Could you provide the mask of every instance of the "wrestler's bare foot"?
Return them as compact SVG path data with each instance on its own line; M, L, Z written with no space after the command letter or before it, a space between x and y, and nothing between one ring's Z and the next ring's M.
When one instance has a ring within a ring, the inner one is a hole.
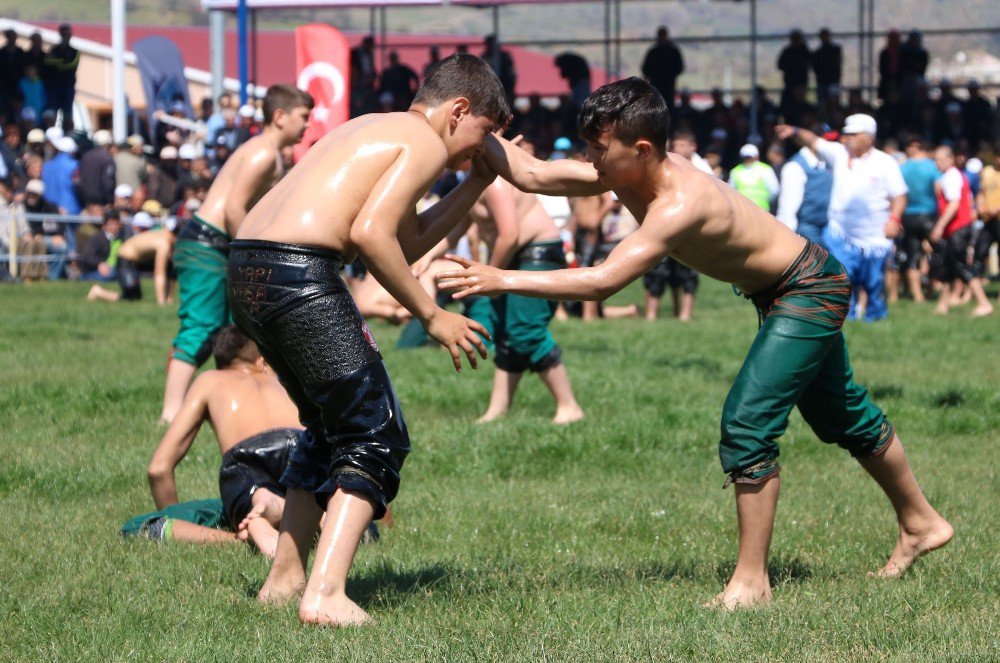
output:
M552 421L555 424L567 424L584 419L585 415L584 411L578 405L574 404L573 406L559 407Z
M302 623L336 627L358 626L371 621L371 617L359 606L341 592L329 595L318 592L314 594L306 594L303 598L299 611L299 618Z
M475 423L480 424L489 422L503 417L507 414L507 410L500 410L488 409L482 416L477 419Z
M895 548L887 564L877 572L868 573L870 577L876 577L891 578L900 576L919 558L928 553L944 546L953 538L954 532L953 527L943 518L938 515L935 520L919 527L900 528L900 535Z
M89 301L95 301L99 298L98 293L100 286L96 284L94 284L89 291L86 298Z
M262 555L273 560L275 556L279 537L279 532L263 516L265 505L259 504L254 507L238 527L237 537L242 541L247 541L252 543Z
M949 306L946 304L942 306L940 303L934 307L934 313L937 315L943 316L948 314L948 310Z
M730 611L747 608L767 606L771 600L771 591L767 575L762 578L756 578L745 580L732 578L721 593L715 596L705 607Z
M976 318L980 317L984 317L992 314L994 310L991 304L988 303L984 305L977 305L971 313L971 317Z
M306 579L303 577L299 583L285 581L273 582L269 576L258 593L257 600L261 603L267 605L283 605L298 599L303 594L306 584Z

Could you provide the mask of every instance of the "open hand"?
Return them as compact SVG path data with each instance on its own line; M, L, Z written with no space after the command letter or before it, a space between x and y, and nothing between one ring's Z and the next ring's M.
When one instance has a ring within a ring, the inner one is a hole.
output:
M456 299L461 299L468 296L475 295L493 296L502 292L502 271L498 269L454 255L449 254L444 257L461 265L464 269L444 271L434 275L439 289L453 292Z
M451 355L456 371L461 372L462 368L461 353L465 353L473 369L477 368L476 349L484 360L487 356L487 350L480 335L490 339L489 333L481 324L457 314L439 308L426 326L428 334L446 348Z

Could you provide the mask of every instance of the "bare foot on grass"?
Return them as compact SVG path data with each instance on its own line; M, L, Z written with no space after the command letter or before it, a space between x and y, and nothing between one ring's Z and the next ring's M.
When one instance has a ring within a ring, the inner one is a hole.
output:
M490 422L503 417L507 414L507 410L496 410L488 409L487 412L477 419L475 423L480 424Z
M708 608L730 611L742 609L768 606L771 600L771 591L768 579L766 575L763 579L747 581L739 581L735 579L731 579L724 589L709 602L704 605Z
M314 595L308 595L304 597L299 612L299 618L302 623L336 627L359 626L371 621L371 617L363 609L342 593L326 596L318 593Z
M560 425L567 424L584 419L585 415L584 411L577 404L572 407L568 407L558 408L552 422Z
M993 309L992 305L988 304L976 306L971 313L971 317L975 318L987 316L993 314Z
M944 546L953 538L954 531L951 525L939 516L938 519L919 529L910 531L900 528L900 535L895 548L887 564L877 572L869 572L869 577L893 578L901 576L916 560L928 553Z
M294 582L284 581L272 582L270 576L265 582L258 594L257 598L258 602L267 605L283 605L299 598L305 589L306 579L302 578L300 582Z

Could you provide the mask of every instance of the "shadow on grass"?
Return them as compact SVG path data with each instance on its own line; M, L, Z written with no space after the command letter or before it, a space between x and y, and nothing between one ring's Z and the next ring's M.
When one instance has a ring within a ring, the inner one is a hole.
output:
M899 384L872 384L868 388L871 395L877 402L884 399L904 397L904 386Z
M781 555L773 555L769 561L768 568L768 573L771 584L776 585L797 582L801 582L813 577L814 573L809 565L798 557L787 558ZM730 579L735 568L735 561L731 561L724 564L718 564L715 568L715 576L725 583Z
M940 393L933 398L933 404L939 408L948 408L962 406L965 401L965 396L963 392L954 389L950 389Z

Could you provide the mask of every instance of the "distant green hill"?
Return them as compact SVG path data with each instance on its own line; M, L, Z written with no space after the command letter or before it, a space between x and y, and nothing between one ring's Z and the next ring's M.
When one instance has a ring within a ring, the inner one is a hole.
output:
M622 12L622 37L628 39L651 38L657 25L667 24L675 37L683 39L704 35L747 34L749 29L749 3L700 0L624 1ZM501 37L514 40L603 39L604 7L599 2L564 5L508 7L501 10ZM880 0L877 4L875 29L1000 27L1000 2L993 0ZM797 27L814 34L823 25L835 32L857 30L857 3L820 0L760 0L758 13L760 32L776 36ZM683 43L688 69L681 83L697 89L729 83L734 87L744 86L750 72L746 45L737 42ZM391 9L387 12L390 31L482 35L492 30L491 11L449 7L437 9ZM108 22L108 3L91 0L0 0L0 16L25 20L64 20L72 22ZM136 24L203 25L208 21L197 0L127 0L129 22ZM287 29L304 22L327 22L346 30L369 30L371 15L368 10L287 10L259 14L259 29ZM951 58L959 51L985 51L1000 56L1000 31L989 35L928 36L925 41L933 56ZM773 65L784 40L763 41L758 50L760 76L769 85L781 84ZM622 59L624 74L636 73L647 45L636 43L623 46ZM852 85L858 78L857 41L845 38L845 84ZM603 66L604 49L602 45L572 48L583 53L597 66ZM554 52L570 46L544 47Z

